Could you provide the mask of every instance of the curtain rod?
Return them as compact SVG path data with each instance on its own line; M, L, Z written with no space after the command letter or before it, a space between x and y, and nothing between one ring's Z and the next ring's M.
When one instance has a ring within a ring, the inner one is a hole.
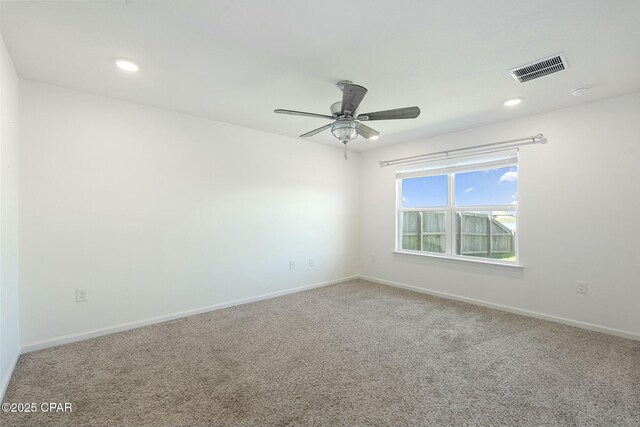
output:
M420 160L427 160L423 158L441 155L440 156L448 157L451 153L455 153L459 152L503 145L513 144L508 148L519 146L540 143L544 144L548 141L543 136L543 134L536 134L538 135L505 141L490 143L469 147L455 149L412 156L382 161L378 162L380 167L404 164L408 162L416 162Z

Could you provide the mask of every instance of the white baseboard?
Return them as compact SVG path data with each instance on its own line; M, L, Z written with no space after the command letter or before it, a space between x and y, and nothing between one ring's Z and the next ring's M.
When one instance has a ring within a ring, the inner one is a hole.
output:
M435 296L464 302L513 313L572 326L580 328L604 333L634 340L640 341L640 334L596 324L556 316L514 307L456 295L391 281L368 276L360 275L360 279L380 284L395 287Z
M193 309L133 322L102 328L86 332L58 337L29 344L22 347L22 354L56 346L75 342L110 334L168 321L230 307L245 304L277 297L343 282L350 280L358 279L359 275L355 275L338 279L265 294Z
M7 388L11 379L19 358L20 357L20 353L18 353L15 357L8 372L6 374L2 380L0 384L0 402L3 402L4 396Z
M356 279L361 279L380 284L409 290L417 292L460 301L491 308L577 327L640 341L640 334L638 334L609 327L513 307L437 291L363 275L355 275L338 279L270 293L261 295L179 312L147 319L94 330L82 333L63 336L33 343L23 346L21 350L22 354L55 346L84 340L176 319L272 298ZM11 376L10 374L1 384L3 393Z

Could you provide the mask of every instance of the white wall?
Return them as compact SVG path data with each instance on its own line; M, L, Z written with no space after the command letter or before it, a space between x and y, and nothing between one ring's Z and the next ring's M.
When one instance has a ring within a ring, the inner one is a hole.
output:
M18 79L11 59L6 49L4 42L0 36L0 399L3 394L20 351L18 308L18 122Z
M63 337L254 296L339 279L358 273L358 155L354 153L344 162L340 148L316 144L52 86L21 81L20 225L21 333L23 346L28 348ZM75 303L75 288L89 288L89 302ZM296 270L289 270L289 260L295 260ZM309 268L309 257L316 265Z
M543 114L362 153L360 158L361 224L361 274L383 280L593 324L640 335L640 192L640 94L636 93ZM520 253L524 270L406 255L393 254L395 222L395 171L393 167L379 168L377 161L533 135L543 133L549 141L546 145L535 145L522 148L519 172L520 234ZM580 279L588 280L588 296L577 294L575 282ZM376 254L376 263L371 262L371 254Z

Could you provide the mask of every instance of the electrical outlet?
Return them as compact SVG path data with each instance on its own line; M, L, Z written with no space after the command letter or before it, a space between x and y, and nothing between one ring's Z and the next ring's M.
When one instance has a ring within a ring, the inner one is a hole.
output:
M576 292L582 294L587 294L588 289L587 284L587 282L582 280L578 280L577 283Z
M76 302L84 302L88 300L88 290L85 288L81 289L77 289L75 290L75 294Z
M294 270L295 268L295 264L293 260L290 260L289 263L289 268L290 270Z
M310 258L309 261L309 267L314 267L314 260Z
M375 254L371 254L370 257L370 259L371 263L375 263L376 261L376 256Z

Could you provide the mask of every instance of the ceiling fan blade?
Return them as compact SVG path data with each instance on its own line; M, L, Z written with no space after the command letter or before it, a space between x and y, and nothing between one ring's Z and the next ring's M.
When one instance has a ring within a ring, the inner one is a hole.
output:
M383 120L406 119L410 119L418 117L420 114L420 109L416 106L412 107L408 107L390 110L368 113L358 115L357 119L362 121Z
M380 132L359 122L356 122L356 125L359 136L360 135L366 139L369 139L374 138L378 136Z
M335 119L333 116L314 113L303 112L299 111L283 109L277 109L273 112L280 114L294 115L311 117L322 118L333 120Z
M309 137L317 134L332 127L333 123L331 123L321 127L300 135L300 137Z
M352 116L355 112L363 99L367 92L367 89L361 86L353 84L345 84L343 90L343 95L341 109L341 115L347 114Z

